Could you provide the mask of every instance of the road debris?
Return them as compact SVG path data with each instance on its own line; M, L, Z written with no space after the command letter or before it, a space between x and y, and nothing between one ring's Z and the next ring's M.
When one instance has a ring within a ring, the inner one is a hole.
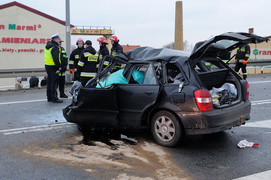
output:
M128 137L125 135L121 134L121 139L127 140L132 142L136 143L139 142L135 139L130 137Z
M236 145L240 148L252 147L256 147L260 144L252 142L250 142L246 141L248 140L242 140Z

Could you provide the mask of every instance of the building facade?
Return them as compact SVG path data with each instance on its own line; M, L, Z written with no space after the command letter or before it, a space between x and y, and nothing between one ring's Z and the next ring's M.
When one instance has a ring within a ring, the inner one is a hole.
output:
M59 33L61 38L65 41L65 22L49 15L22 4L15 1L7 4L0 5L0 75L0 90L2 86L10 86L11 82L14 84L14 80L17 77L6 77L2 74L10 72L15 72L19 71L22 72L26 70L33 71L44 69L44 50L45 44L49 41L51 36L56 33ZM16 75L19 76L20 74Z

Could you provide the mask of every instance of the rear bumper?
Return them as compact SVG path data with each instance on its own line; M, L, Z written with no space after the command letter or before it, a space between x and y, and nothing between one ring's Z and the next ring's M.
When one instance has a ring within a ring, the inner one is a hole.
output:
M182 113L178 113L182 121L185 131L186 134L188 135L207 134L219 132L224 130L229 129L235 126L239 126L246 123L245 122L245 121L250 119L250 116L251 104L249 100L248 101L240 103L240 104L230 107L222 109L216 109L211 111L203 112Z

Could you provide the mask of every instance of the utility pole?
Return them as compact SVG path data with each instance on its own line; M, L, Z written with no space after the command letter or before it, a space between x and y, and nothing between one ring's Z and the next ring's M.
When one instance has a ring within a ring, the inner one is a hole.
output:
M68 56L70 55L71 47L71 40L70 25L70 0L66 0L66 52Z
M176 1L176 5L175 20L175 42L174 40L175 48L173 48L177 50L181 50L185 49L183 47L183 14L182 5L182 1Z

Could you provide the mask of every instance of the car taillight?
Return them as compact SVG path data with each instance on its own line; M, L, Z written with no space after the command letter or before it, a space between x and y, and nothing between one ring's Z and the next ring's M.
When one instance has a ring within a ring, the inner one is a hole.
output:
M247 80L246 82L246 100L250 99L249 98L249 84Z
M207 89L201 89L203 90L198 90L194 92L195 97L198 107L200 111L209 111L213 109L213 105L211 95Z

